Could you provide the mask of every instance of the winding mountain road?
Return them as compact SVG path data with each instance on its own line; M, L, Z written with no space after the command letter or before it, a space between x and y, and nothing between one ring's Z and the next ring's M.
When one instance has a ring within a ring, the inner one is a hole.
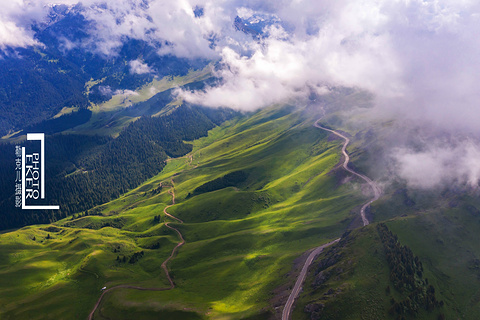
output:
M316 248L311 252L304 264L290 295L289 296L282 313L282 320L288 320L290 317L291 310L296 299L302 288L302 286L307 274L308 268L311 264L316 256L317 256L327 247L341 240L339 238L335 240L323 245Z
M342 152L345 158L343 165L343 167L346 171L351 173L359 177L365 181L372 189L374 193L374 197L369 201L363 205L360 212L364 227L370 223L366 217L365 211L368 206L373 202L379 199L381 192L377 185L371 179L364 175L356 172L348 167L348 165L350 158L346 151L346 148L350 141L349 138L333 130L323 127L319 125L320 117L314 124L314 126L321 129L332 133L340 137L345 140L345 142L342 148Z
M180 240L177 244L173 249L170 256L161 264L162 269L163 269L170 284L169 287L148 288L130 285L118 285L107 289L103 291L101 295L97 301L88 318L89 320L93 320L94 313L98 308L103 298L106 293L116 289L122 288L139 290L148 291L163 291L170 290L175 288L175 284L170 276L168 271L167 264L174 256L178 248L182 246L185 242L184 238L179 230L169 225L170 222L166 222L165 226L175 231L179 235ZM174 183L172 178L171 182L172 186L168 192L172 197L172 204L165 207L163 211L165 215L183 224L183 221L172 215L167 212L167 209L176 204L175 203Z
M344 156L343 168L348 172L361 178L373 189L374 197L363 205L360 211L361 219L362 217L363 226L369 225L369 221L365 212L367 207L373 202L379 199L381 192L377 185L371 179L364 175L356 172L348 167L348 165L350 158L346 150L347 146L350 141L350 139L334 130L329 129L321 126L319 122L323 117L314 122L315 127L332 133L345 140L342 148L342 152ZM335 240L314 249L308 256L293 288L288 298L282 313L282 320L289 320L294 303L300 292L309 267L315 258L317 256L327 247L341 240L340 238Z

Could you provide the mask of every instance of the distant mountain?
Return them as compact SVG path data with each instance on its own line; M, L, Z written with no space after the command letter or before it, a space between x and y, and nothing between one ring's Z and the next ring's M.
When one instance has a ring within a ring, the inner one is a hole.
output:
M234 25L235 29L243 32L252 36L257 39L268 36L268 28L274 25L282 26L285 29L289 29L277 16L268 14L257 14L252 15L247 18L241 18L237 15L234 20Z
M87 21L82 14L82 7L53 6L47 22L38 23L33 28L36 32L36 39L45 46L22 48L11 48L4 50L0 64L0 136L16 131L54 116L64 107L76 107L84 110L92 103L98 103L111 98L111 93L118 89L134 89L155 78L169 75L184 75L191 69L201 68L208 63L203 60L191 60L168 55L161 56L157 54L158 47L137 39L126 39L116 54L108 57L95 53L95 44L87 41L89 34L85 31L91 22ZM132 70L130 62L136 60L148 66L153 72L136 73ZM97 81L92 84L87 93L86 84L90 80Z
M207 85L214 85L216 80L205 67L209 61L199 59L194 60L158 54L159 45L139 40L126 38L116 52L106 56L98 53L87 31L93 23L84 18L82 5L69 6L57 5L51 7L47 19L33 26L39 46L23 48L9 48L3 51L3 57L0 61L0 136L9 135L0 146L0 211L2 215L0 230L8 228L57 220L73 213L83 211L116 198L161 171L167 158L182 156L191 151L192 145L183 142L207 135L207 131L238 114L230 109L211 109L184 104L172 94L175 87L183 87L188 90L201 89ZM11 187L13 171L11 165L14 155L12 142L18 142L28 132L44 132L47 136L46 152L48 157L46 168L48 176L47 185L51 202L62 203L61 209L55 212L39 211L32 215L13 206L14 191ZM166 81L168 85L155 87L154 82L165 77L180 76L174 81ZM145 85L150 89L143 93L139 88ZM132 103L131 97L143 96Z

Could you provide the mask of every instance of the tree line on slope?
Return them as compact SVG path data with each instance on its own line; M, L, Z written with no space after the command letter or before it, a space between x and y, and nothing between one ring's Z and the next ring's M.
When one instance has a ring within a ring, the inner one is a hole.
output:
M192 150L192 146L183 141L196 139L206 135L208 131L225 119L233 117L237 113L224 109L216 110L215 118L210 116L210 111L200 107L183 105L170 114L162 117L143 117L127 126L115 140L109 137L70 135L58 134L46 137L47 171L46 191L48 204L60 204L60 210L21 210L14 207L15 162L14 145L0 145L0 194L0 229L8 229L31 224L52 222L74 213L87 210L99 204L107 202L136 187L162 170L167 156L174 157L182 156ZM23 145L29 145L26 141Z
M397 320L404 319L409 316L414 318L421 309L428 311L432 311L439 307L443 306L443 301L437 301L435 294L435 289L432 285L428 283L428 279L423 278L423 265L417 256L415 256L410 248L400 243L397 236L392 233L384 223L377 224L377 230L381 239L388 264L390 268L390 279L395 289L407 297L399 302L392 296L391 301L392 306L388 312L392 315L396 315ZM389 285L386 289L386 293L391 294Z

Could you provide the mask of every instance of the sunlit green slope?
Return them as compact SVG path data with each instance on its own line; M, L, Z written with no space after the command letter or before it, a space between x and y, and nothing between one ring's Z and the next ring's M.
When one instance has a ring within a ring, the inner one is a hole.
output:
M175 232L165 227L164 222L173 220L163 215L163 208L173 200L169 192L173 181L177 204L168 209L169 213L183 220L184 224L170 223L183 233L186 242L168 266L176 285L173 290L159 292L118 289L106 294L94 319L131 319L134 313L136 319L186 319L190 318L235 319L259 316L263 318L273 311L269 303L274 289L285 282L285 275L291 270L293 260L306 250L339 237L358 215L352 210L361 204L364 198L354 182L345 183L343 171L334 169L340 159L340 140L328 139L328 134L311 126L317 117L303 110L277 106L226 123L212 130L207 137L194 141L194 150L187 156L169 161L163 171L138 188L103 206L58 222L53 225L30 226L0 235L0 299L2 319L86 319L99 297L103 286L111 287L120 284L154 287L169 286L161 266L179 240ZM228 173L241 170L246 178L235 185L206 193L196 194L196 188ZM133 255L144 251L143 256L129 263Z

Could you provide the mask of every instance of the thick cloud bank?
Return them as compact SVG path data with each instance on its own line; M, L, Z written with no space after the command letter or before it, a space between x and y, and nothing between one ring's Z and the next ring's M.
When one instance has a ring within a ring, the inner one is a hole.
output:
M480 134L478 123L480 104L480 36L480 2L472 0L319 0L222 1L188 0L173 1L124 0L112 1L84 0L82 4L82 15L93 24L89 32L96 51L104 55L112 55L126 37L145 40L157 47L159 55L172 54L180 57L213 59L221 61L215 75L221 80L219 85L195 92L177 91L187 101L214 107L226 106L244 110L252 110L278 102L304 97L313 91L325 92L326 86L342 86L362 88L374 93L377 110L392 117L414 120L419 126L441 128L451 133L457 131L474 136ZM445 147L434 141L421 150L397 149L397 163L400 176L416 187L430 187L454 180L477 184L479 170L471 163L480 153L475 142ZM5 3L0 14L0 47L39 45L30 26L32 22L46 20L51 0L14 0ZM131 73L151 73L150 67L136 60L130 62ZM58 0L54 3L75 4L74 0ZM421 175L428 175L431 179L424 179ZM243 19L239 22L234 19L238 16ZM251 25L241 25L246 20Z
M468 141L456 146L450 146L445 144L429 146L424 151L416 151L404 148L395 149L394 156L397 160L397 171L400 176L406 180L408 185L412 187L425 189L438 187L443 185L447 186L453 183L466 184L471 187L478 187L478 182L480 179L480 147L471 141Z

